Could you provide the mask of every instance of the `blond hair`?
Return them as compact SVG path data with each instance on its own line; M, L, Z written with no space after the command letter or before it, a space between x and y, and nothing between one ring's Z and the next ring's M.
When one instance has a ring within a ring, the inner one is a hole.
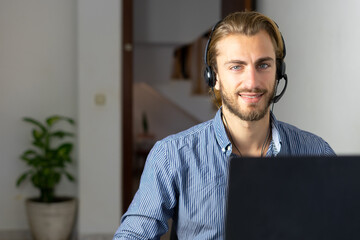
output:
M269 35L274 47L275 51L276 58L278 61L282 61L284 57L284 46L281 34L275 22L266 16L260 13L256 12L234 12L226 17L220 22L216 26L211 36L211 40L208 47L207 58L206 60L209 66L215 71L217 70L216 60L217 54L218 56L217 44L220 40L227 36L234 34L242 34L248 36L252 36L256 34L261 30L265 30Z

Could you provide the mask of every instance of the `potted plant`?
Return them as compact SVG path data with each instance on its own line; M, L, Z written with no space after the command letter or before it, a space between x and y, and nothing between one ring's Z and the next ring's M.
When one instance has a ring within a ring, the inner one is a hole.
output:
M136 174L141 175L146 159L147 156L153 146L155 142L155 138L154 134L149 131L149 127L147 114L144 111L142 114L142 132L137 134L136 136L135 143L135 164L134 169L136 173Z
M70 118L57 115L46 118L43 122L27 117L23 118L24 121L33 125L32 134L32 147L24 151L20 157L26 164L29 168L17 179L16 185L18 186L27 180L30 180L33 186L38 189L40 193L38 197L30 198L26 200L26 209L30 227L33 237L38 240L45 239L49 240L68 239L71 233L75 221L76 201L75 197L60 197L55 194L56 187L64 175L69 181L73 182L74 178L72 174L68 172L66 168L73 162L71 155L73 148L73 142L69 140L74 134L56 127L59 122L65 122L74 126L74 121Z

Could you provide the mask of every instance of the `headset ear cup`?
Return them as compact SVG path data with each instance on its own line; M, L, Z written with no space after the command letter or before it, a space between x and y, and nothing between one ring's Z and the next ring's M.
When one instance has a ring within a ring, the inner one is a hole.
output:
M285 76L286 72L286 64L282 59L281 70L281 77L283 78Z
M282 97L284 94L286 90L288 81L286 71L286 65L284 61L282 60L278 60L277 62L277 66L276 75L277 73L276 80L276 84L274 96L272 100L273 103L277 103ZM283 89L280 94L276 95L278 86L281 79L284 79L285 83Z
M284 61L282 60L278 60L277 68L276 75L277 73L276 79L279 80L283 78L286 73L286 65Z
M214 73L211 68L210 66L206 66L204 73L204 77L208 86L211 88L213 88L215 85L215 77Z

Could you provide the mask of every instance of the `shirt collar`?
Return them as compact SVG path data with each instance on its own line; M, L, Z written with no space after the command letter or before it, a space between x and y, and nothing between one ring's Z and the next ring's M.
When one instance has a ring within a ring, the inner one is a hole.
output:
M228 150L232 151L231 147L231 143L227 136L226 130L223 123L222 118L222 114L221 110L222 108L220 107L216 114L215 118L214 119L214 127L216 139L218 143L221 148L222 152L227 152Z
M226 155L231 155L232 149L231 143L227 136L226 130L222 120L222 114L221 110L222 108L220 107L216 114L215 118L214 119L214 127L216 139L218 143L221 148L222 152L230 152ZM280 152L281 148L281 139L278 128L278 122L273 113L271 111L270 114L272 129L272 142L271 140L270 146L266 155L275 156Z
M270 115L272 127L272 141L271 141L267 155L270 153L270 156L275 156L280 152L281 148L281 139L278 128L279 123L278 122L275 116L271 111L270 114Z

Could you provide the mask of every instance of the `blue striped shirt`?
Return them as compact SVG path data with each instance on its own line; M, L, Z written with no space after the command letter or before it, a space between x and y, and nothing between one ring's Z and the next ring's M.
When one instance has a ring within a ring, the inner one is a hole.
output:
M227 136L221 117L221 110L219 110L214 119L198 125L177 134L168 137L156 143L148 156L142 176L139 188L129 208L122 218L122 222L115 234L114 240L127 239L157 239L168 231L168 219L173 218L173 226L176 230L178 239L223 239L225 224L225 209L227 190L228 160L232 152L232 145ZM266 156L295 155L334 155L335 153L327 143L319 137L313 134L299 129L291 125L278 121L271 113L272 131L272 140Z

